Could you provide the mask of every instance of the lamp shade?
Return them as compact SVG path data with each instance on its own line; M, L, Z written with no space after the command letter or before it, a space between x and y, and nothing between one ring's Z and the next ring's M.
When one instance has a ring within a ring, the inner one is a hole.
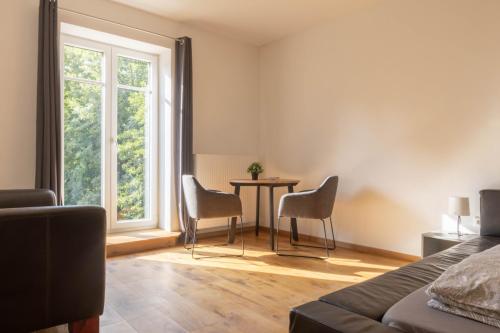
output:
M469 216L470 214L469 199L466 197L449 197L448 204L448 213L449 215L460 216Z

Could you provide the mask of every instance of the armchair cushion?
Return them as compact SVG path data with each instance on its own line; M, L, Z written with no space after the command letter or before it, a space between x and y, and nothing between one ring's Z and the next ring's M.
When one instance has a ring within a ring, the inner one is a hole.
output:
M183 189L187 207L190 217L195 219L216 218L242 216L242 207L240 198L236 195L212 190L207 190L201 186L194 176L190 175L185 175L182 177L183 185Z
M282 217L303 218L314 218L318 215L319 205L318 197L315 191L303 191L305 192L292 193L286 194L281 197L278 212L278 216Z
M0 264L4 272L0 276L0 313L2 313L2 330L10 332L26 332L80 320L102 314L104 303L105 277L105 251L106 217L104 209L99 207L32 207L30 208L18 208L0 209Z
M207 191L203 193L199 193L198 200L197 211L196 215L200 218L212 218L227 217L242 216L242 207L240 199L237 195L221 192Z
M336 176L326 178L319 188L315 190L304 191L296 193L291 193L283 195L280 200L278 216L283 217L300 218L323 219L331 216L336 195L338 183L338 177Z

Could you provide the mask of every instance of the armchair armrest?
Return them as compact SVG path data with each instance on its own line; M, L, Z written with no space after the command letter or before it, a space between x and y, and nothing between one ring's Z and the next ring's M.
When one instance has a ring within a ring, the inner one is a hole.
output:
M40 189L22 189L18 190L0 190L0 208L32 207L39 206L56 206L56 199L55 195L52 191L48 190Z
M316 218L317 210L317 202L316 198L317 194L317 190L313 190L311 191L304 191L295 193L291 193L283 195L280 200L279 208L278 212L278 216L282 217L301 218Z
M3 315L2 327L7 331L30 331L96 316L103 313L105 281L105 252L106 218L105 210L99 207L37 207L0 209L0 263L7 271L0 275L0 293L2 297L0 309Z
M204 191L199 193L200 199L199 197L197 201L198 209L198 214L197 214L199 218L212 218L227 217L242 216L242 207L240 198L237 195L223 192L213 191Z

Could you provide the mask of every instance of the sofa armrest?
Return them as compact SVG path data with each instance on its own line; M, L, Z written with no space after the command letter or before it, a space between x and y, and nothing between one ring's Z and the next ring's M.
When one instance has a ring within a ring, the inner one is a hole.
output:
M105 210L99 207L32 207L22 208L0 209L0 262L3 272L0 276L0 311L2 315L2 329L9 331L30 331L96 316L103 312L105 283L105 252L106 218Z
M0 208L32 207L39 206L56 206L56 199L55 195L52 191L48 190L40 189L22 189L18 190L0 190Z
M402 333L399 330L392 328L372 319L366 317L320 301L314 301L292 309L290 316L289 333L306 333L310 332L321 333L355 333L359 332L382 333Z

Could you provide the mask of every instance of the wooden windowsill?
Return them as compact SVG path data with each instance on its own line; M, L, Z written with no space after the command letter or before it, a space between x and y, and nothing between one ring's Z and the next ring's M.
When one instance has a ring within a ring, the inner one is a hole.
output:
M132 231L120 233L108 234L106 240L106 255L108 258L118 256L131 254L146 251L175 246L177 242L180 232L170 232L160 229L149 229L147 230Z

